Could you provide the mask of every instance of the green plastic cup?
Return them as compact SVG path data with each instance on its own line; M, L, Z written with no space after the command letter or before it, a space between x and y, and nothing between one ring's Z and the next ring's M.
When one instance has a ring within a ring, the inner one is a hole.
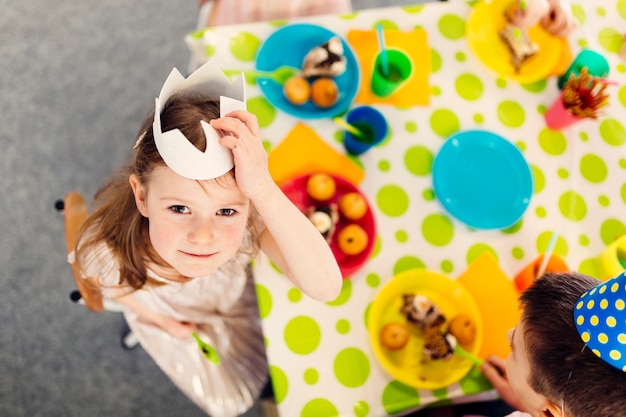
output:
M394 93L410 76L412 72L412 63L408 55L401 51L396 49L387 49L384 51L379 52L376 58L371 83L371 88L373 93L380 97L387 97ZM387 73L384 67L385 57L387 64Z
M604 78L609 75L609 65L606 59L598 53L589 49L583 49L578 54L564 74L558 78L558 88L562 89L564 85L569 79L571 74L578 77L583 68L587 68L588 74L592 76Z

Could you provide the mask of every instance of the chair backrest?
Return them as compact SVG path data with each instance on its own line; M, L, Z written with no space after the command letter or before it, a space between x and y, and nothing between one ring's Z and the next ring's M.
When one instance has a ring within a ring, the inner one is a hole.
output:
M64 222L66 243L68 254L74 251L80 230L87 217L87 206L84 199L81 194L75 191L71 191L66 194L64 201ZM94 312L101 312L103 309L103 302L101 293L97 290L90 287L87 281L83 279L75 264L71 262L71 266L77 288L87 308Z

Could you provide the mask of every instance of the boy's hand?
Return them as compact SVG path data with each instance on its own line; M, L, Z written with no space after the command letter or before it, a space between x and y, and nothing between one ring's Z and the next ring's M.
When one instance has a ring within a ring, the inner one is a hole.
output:
M506 369L506 361L498 356L490 355L481 367L481 371L499 393L503 401L504 401L512 407L518 410L525 411L513 390L508 380Z
M239 110L229 113L224 117L211 121L211 126L227 134L220 139L220 144L231 149L234 157L236 181L242 193L251 199L260 196L269 186L274 184L269 172L267 155L261 139L259 126L256 117L247 111Z

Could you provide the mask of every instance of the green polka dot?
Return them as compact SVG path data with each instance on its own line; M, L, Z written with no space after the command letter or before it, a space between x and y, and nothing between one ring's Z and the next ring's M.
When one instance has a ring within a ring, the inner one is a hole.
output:
M620 158L619 163L620 168L626 169L626 159L624 158Z
M230 50L233 56L242 61L247 61L249 62L254 61L258 50L261 44L261 40L256 36L247 32L240 32L232 37L230 43Z
M622 106L626 108L626 85L624 86L622 86L618 91L618 98Z
M580 161L580 171L582 175L586 180L590 182L597 183L604 181L607 175L607 169L606 165L603 160L599 156L592 154L586 154Z
M290 289L287 296L289 300L290 301L294 303L299 302L302 298L302 291L296 288L291 288L293 289Z
M476 75L467 73L459 76L456 81L455 86L458 95L465 99L465 100L472 101L479 99L482 95L484 91L484 88L481 80Z
M442 35L446 38L450 40L455 40L460 39L465 36L465 20L459 16L450 14L446 14L439 19L438 26L439 30Z
M209 45L205 45L204 49L206 57L211 57L214 55L215 51L215 47L213 45L207 44Z
M414 256L406 256L399 258L396 262L394 266L393 271L394 276L402 272L413 269L421 269L425 268L425 264L418 258Z
M446 273L451 273L454 269L454 267L452 261L448 260L445 260L441 262L441 270Z
M395 235L396 241L400 243L405 243L408 239L408 234L406 231L402 230L398 230Z
M378 164L378 169L382 172L387 172L390 170L391 166L390 162L387 160L380 160Z
M394 22L390 20L385 19L381 19L374 23L374 24L371 29L376 29L376 27L380 25L381 26L385 29L390 30L397 30L398 28L397 24Z
M409 133L416 133L418 128L417 124L413 121L408 121L405 125L405 130Z
M433 48L431 48L431 71L432 73L436 73L440 69L442 64L441 55Z
M602 195L598 197L598 201L600 205L604 207L608 207L610 204L610 199L606 196Z
M383 214L392 217L397 217L403 215L407 210L409 206L409 199L404 189L396 185L385 185L378 192L376 199L379 208Z
M619 15L620 15L622 19L626 20L626 0L617 0L617 11Z
M413 146L407 150L404 156L404 162L408 171L417 176L423 176L430 175L432 164L434 157L432 153L428 148L421 146Z
M612 28L602 28L598 34L598 40L600 44L606 51L614 53L618 53L623 43L624 43L623 34Z
M583 142L584 142L588 141L589 137L587 133L583 131L582 130L579 134L579 136Z
M379 234L378 236L377 234L372 252L372 253L370 256L371 259L375 258L379 253L381 249L381 240Z
M379 287L377 286L380 285L380 276L374 273L371 273L366 276L366 281L367 285L373 288Z
M411 14L415 14L420 12L424 9L424 5L422 4L417 5L403 6L402 5L402 9L407 13Z
M549 155L553 155L554 156L562 154L566 149L567 145L567 141L564 135L559 131L555 131L546 128L541 130L539 134L539 144L542 150Z
M317 398L312 400L305 404L299 417L309 417L332 416L339 416L339 413L336 407L333 403L326 399L321 398Z
M520 260L523 259L524 255L524 251L523 249L518 247L514 247L511 252L514 259Z
M274 395L276 403L279 404L283 401L287 394L289 386L289 382L285 373L282 369L274 365L269 365L269 373L271 378Z
M477 367L473 367L470 371L459 383L463 392L467 393L480 392L484 392L490 389L492 389L492 385L486 377L480 371Z
M464 52L460 52L460 51L455 54L455 59L459 62L464 62L466 59L466 54Z
M474 122L478 124L482 124L484 121L484 117L482 114L476 113L473 117Z
M579 237L579 244L582 246L588 246L590 242L589 239L586 235L582 234Z
M357 401L354 405L353 410L355 417L367 417L370 411L370 408L366 401Z
M582 49L583 49L588 47L588 43L586 39L582 38L580 38L577 42L578 46Z
M435 246L445 246L452 240L454 231L452 223L447 217L441 214L431 214L424 219L421 227L422 233L426 241Z
M596 10L597 15L602 17L606 16L606 10L604 8L600 7L599 6Z
M343 283L341 291L338 297L334 300L326 303L327 305L332 306L340 306L346 303L350 299L352 292L352 284L351 280L347 279L343 281Z
M433 96L439 96L441 93L441 89L437 86L432 86L431 88L431 92Z
M316 369L310 368L306 370L305 369L303 378L305 382L309 385L315 385L319 379L319 374Z
M430 119L430 124L433 131L438 135L445 138L458 131L460 127L460 123L456 115L453 111L446 109L438 109L433 112Z
M260 284L255 284L256 292L257 295L259 312L261 319L265 319L270 314L272 307L273 300L270 291L264 286Z
M543 207L540 206L535 209L535 214L540 218L544 218L547 214L546 209Z
M583 26L586 20L586 16L585 9L579 5L575 4L576 5L572 5L572 13L575 18L578 22L580 26Z
M586 207L586 203L581 195L573 191L570 191L563 193L559 199L559 208L562 215L569 220L578 221L582 220L585 217L587 208Z
M526 150L526 145L525 143L521 141L516 141L515 144L522 152Z
M534 189L534 193L538 193L542 191L544 189L545 185L545 177L542 171L538 166L530 164L531 169L533 178Z
M512 225L506 228L501 230L502 233L507 234L513 234L518 232L521 228L523 224L523 218L518 221Z
M618 121L612 118L608 118L600 122L599 132L603 140L610 145L616 146L620 146L626 142L626 130L622 124Z
M470 247L466 255L466 261L469 266L472 262L476 259L485 251L489 252L493 255L495 259L498 259L497 253L493 248L486 244L482 243L477 243Z
M382 403L386 413L389 414L395 414L399 412L404 411L408 408L415 407L420 405L420 400L419 393L416 389L403 384L394 380L385 387L382 394Z
M626 235L626 227L622 221L615 219L608 219L603 222L601 226L600 231L601 238L605 245L609 245L614 241L621 236Z
M594 258L583 260L580 264L577 269L578 272L600 279L602 274L599 269L598 260Z
M430 189L427 189L422 192L422 196L425 201L433 201L436 197L434 193L434 190Z
M349 388L355 388L363 385L369 376L370 370L370 363L366 354L360 349L350 347L339 352L335 358L333 367L336 379L343 385Z
M509 100L505 100L499 104L497 110L497 114L498 118L503 125L509 127L513 128L520 127L524 122L525 117L525 113L523 107L517 102Z
M521 84L522 88L528 92L537 93L544 91L547 85L547 81L545 80L541 80L531 83Z
M284 332L284 339L287 346L291 351L297 354L304 355L311 353L317 348L321 340L321 331L316 321L310 317L306 316L296 316L289 321L286 326Z
M537 111L540 115L544 115L547 109L546 105L540 104L537 107Z
M496 86L500 88L504 88L508 85L507 84L506 80L502 78L498 78L497 80L496 78Z
M266 98L262 97L255 97L247 100L247 108L249 112L254 114L257 118L261 128L266 127L271 124L274 120L276 116L276 110Z
M336 329L339 334L347 334L350 330L350 324L349 320L341 319L337 321L336 325Z
M569 173L566 169L562 168L559 168L557 171L557 175L562 179L566 179L569 177Z
M624 183L621 188L621 194L622 200L626 205L626 183Z
M554 231L547 231L538 235L536 242L536 246L538 253L545 253L552 237ZM563 237L559 235L556 243L554 247L554 252L562 256L562 257L566 257L569 250L567 242Z

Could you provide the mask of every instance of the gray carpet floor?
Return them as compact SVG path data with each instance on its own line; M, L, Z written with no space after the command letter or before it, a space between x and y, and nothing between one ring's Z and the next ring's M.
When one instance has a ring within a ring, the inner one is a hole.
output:
M195 28L197 13L196 0L104 0L100 1L58 0L0 0L0 147L0 189L4 199L0 233L0 417L73 416L130 416L134 417L205 416L167 378L140 347L131 351L122 350L119 337L124 327L122 315L114 313L93 314L69 301L68 294L73 287L70 269L66 262L62 216L54 209L54 203L72 188L91 197L105 177L122 164L141 120L149 111L163 81L173 66L186 70L189 55L183 41L184 35ZM354 9L414 3L420 0L353 0ZM261 416L256 406L246 416Z

